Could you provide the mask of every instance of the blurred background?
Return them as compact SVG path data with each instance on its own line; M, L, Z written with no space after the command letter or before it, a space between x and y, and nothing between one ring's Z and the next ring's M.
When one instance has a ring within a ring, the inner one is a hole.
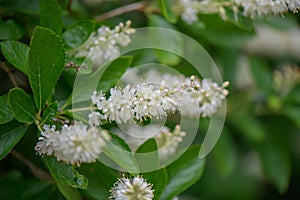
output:
M222 19L218 13L198 13L198 21L192 24L187 23L179 17L176 22L167 21L162 14L157 1L107 0L58 0L63 12L63 26L68 27L78 20L96 20L96 27L103 25L113 27L119 23L131 20L133 28L152 26L165 27L179 31L193 38L205 48L217 64L224 80L230 82L229 89L230 93L227 98L227 113L225 125L221 136L217 144L207 158L207 163L203 176L197 183L182 194L179 198L184 200L245 199L300 199L300 67L300 17L299 13L287 13L282 16L257 17L253 19L239 15L238 22L233 18L231 9L226 10L227 20ZM33 29L39 23L38 8L38 0L0 0L0 40L19 40L29 45ZM10 155L0 162L0 188L1 196L8 197L17 191L22 193L39 192L48 186L37 182L28 170ZM187 76L195 72L185 67L186 63L182 60L170 60L168 56L158 59L152 51L144 51L134 58L134 65L158 61L170 65ZM70 94L75 74L65 73L59 81L57 87L57 99L64 99ZM34 162L40 165L33 148L24 148L30 144L35 145L35 141L28 135L15 147ZM13 86L8 77L5 68L0 68L0 95L4 94ZM30 90L25 76L17 70L12 70L22 88ZM205 119L200 122L199 138L195 138L195 143L201 142L202 135L208 127L209 120ZM5 62L4 55L0 55L1 62ZM63 198L57 194L56 199ZM176 1L170 3L176 6ZM21 184L15 185L16 181Z

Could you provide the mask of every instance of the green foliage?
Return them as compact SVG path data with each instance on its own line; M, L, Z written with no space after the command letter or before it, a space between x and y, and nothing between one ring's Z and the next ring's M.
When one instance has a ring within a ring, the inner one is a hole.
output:
M5 23L0 23L0 40L16 40L21 39L24 33L24 28L17 22L14 20L10 19L4 22Z
M60 34L62 29L62 25L61 12L58 2L55 0L39 0L39 7L40 21L40 25L44 27L46 27L54 31L55 33Z
M10 109L8 99L8 95L6 94L1 96L0 97L0 124L4 124L12 120L13 120L14 117Z
M26 123L30 123L34 122L35 118L35 110L33 102L29 95L21 89L19 88L15 88L11 90L10 90L8 95L8 99L11 110L14 116L18 121Z
M37 107L39 111L43 108L47 100L51 94L54 87L58 79L62 72L64 67L65 57L65 52L60 39L55 33L50 30L41 27L37 27L34 32L32 38L30 46L29 55L29 80L34 96L34 100Z
M75 170L73 166L67 165L63 163L56 160L56 158L52 157L44 157L44 162L45 162L53 177L58 183L63 184L70 187L78 188L82 189L86 189L88 185L88 181L86 177L80 174Z
M169 0L157 0L159 1L159 5L162 13L163 15L169 22L174 23L177 21L177 17L176 16L172 10L170 6L171 1Z
M78 22L67 29L62 35L63 40L67 48L74 49L78 47L84 43L89 37L90 35L94 30L95 25L93 21L80 21Z
M28 69L27 65L28 61L28 55L29 47L26 45L17 41L8 41L10 40L1 42L1 49L2 53L9 62L15 67L22 72L27 75L28 73Z

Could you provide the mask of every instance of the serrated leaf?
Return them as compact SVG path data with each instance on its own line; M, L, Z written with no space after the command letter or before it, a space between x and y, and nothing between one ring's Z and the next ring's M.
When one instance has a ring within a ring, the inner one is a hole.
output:
M0 97L0 124L3 124L8 122L12 120L14 117L11 111L8 100L8 95L6 94L1 96Z
M29 53L29 80L31 87L33 91L35 103L39 111L44 107L46 101L50 96L55 85L62 72L64 67L65 57L65 52L61 41L59 37L52 31L41 27L38 27L34 30L31 42Z
M110 88L114 87L121 78L122 76L125 72L127 68L131 65L133 57L131 56L122 56L124 57L120 57L112 62L105 70L101 76L97 86L97 91L101 91L104 93L108 92Z
M59 190L67 200L80 200L82 199L80 194L76 188L69 187L65 185L58 182L56 183Z
M11 150L21 139L24 135L27 130L28 126L20 126L22 127L17 127L7 132L3 133L2 134L0 138L0 160L4 158Z
M178 64L181 60L181 57L175 54L176 53L180 55L182 54L183 50L183 40L177 32L168 32L168 34L164 34L158 33L154 30L152 32L152 29L150 33L151 37L151 42L156 46L162 48L160 49L154 50L156 56L159 62L163 64L170 65L174 65ZM160 27L175 30L177 29L172 25L167 22L161 17L157 15L150 15L148 16L149 22L149 26L152 27Z
M153 184L152 190L153 188L154 190L154 199L152 200L158 200L163 192L167 184L168 180L168 176L167 172L165 168L162 168L162 169L155 171L147 173L143 173L142 175L144 179L145 178L147 182Z
M19 88L15 88L10 90L8 95L8 99L10 106L12 112L14 116L18 121L26 123L30 123L34 122L35 118L35 111L33 102L29 95L21 89Z
M41 26L46 27L54 31L55 33L60 34L62 30L62 18L60 6L56 0L39 0L39 6L40 24Z
M157 149L157 145L155 139L151 138L143 143L136 151L135 155L136 161L137 161L139 165L140 171L144 172L145 171L152 171L159 168L159 158Z
M161 11L163 15L169 22L174 23L177 21L177 17L173 12L171 8L170 1L171 0L159 0L159 6Z
M95 26L94 22L92 21L81 21L73 25L64 32L62 36L63 40L67 47L67 48L74 49L78 47L84 43L89 37L94 30Z
M56 158L52 157L44 157L44 160L52 175L56 181L67 186L73 187L75 188L86 189L88 185L88 181L86 177L80 174L75 170L73 166L65 164L56 160Z
M57 102L54 102L48 106L43 113L42 118L42 120L41 125L46 124L51 124L53 123L53 119L56 115L58 108Z
M112 134L111 135L111 139L107 144L103 150L103 151L108 158L109 158L125 171L132 173L137 173L140 171L137 163L129 147L125 142L125 141L116 135Z
M110 168L103 164L98 161L95 163L82 165L78 170L78 171L86 176L89 181L88 187L87 190L83 190L84 194L99 200L104 199L108 199L109 195L109 191L112 186L117 179L117 176Z
M9 62L15 67L22 72L27 75L28 73L28 67L27 69L28 61L28 56L29 48L27 45L17 41L5 41L1 42L1 49L2 53Z
M4 22L5 23L0 24L0 40L16 40L21 39L24 34L24 28L17 22L14 20L10 19Z
M200 147L191 147L177 160L168 166L167 169L169 180L168 184L165 189L160 199L163 200L168 200L179 194L185 190L198 181L201 177L204 169L205 161L204 159L200 159L199 157L199 153Z

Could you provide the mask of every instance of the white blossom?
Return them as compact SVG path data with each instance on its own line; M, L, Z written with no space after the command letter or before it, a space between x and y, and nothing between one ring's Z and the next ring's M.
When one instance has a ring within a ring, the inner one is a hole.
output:
M109 140L109 134L105 131L101 131L97 128L93 126L89 127L77 121L74 125L64 125L61 131L56 131L54 126L50 129L48 125L44 125L44 131L40 134L42 135L36 145L35 149L38 154L51 156L54 155L59 161L63 161L66 163L79 166L82 163L88 163L95 162L98 157L102 151L102 149L106 144L105 140Z
M131 21L127 21L125 25L123 23L119 23L114 29L110 29L109 27L105 26L101 26L97 31L92 33L88 39L83 45L76 49L71 51L74 55L74 56L79 58L86 57L90 59L94 65L99 67L107 62L112 60L120 56L120 46L126 46L130 43L131 39L130 39L129 35L134 33L136 31L131 28Z
M114 200L152 200L154 197L154 190L152 189L152 185L146 182L146 180L139 176L138 176L131 179L125 178L126 177L120 178L118 180L110 190L111 194L109 198L109 199Z
M100 124L101 114L98 112L91 112L88 116L89 120L89 124L92 126L99 126Z

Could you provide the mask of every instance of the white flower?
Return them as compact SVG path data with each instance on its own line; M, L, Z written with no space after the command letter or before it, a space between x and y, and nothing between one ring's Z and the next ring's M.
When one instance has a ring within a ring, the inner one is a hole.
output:
M94 65L99 67L107 62L112 60L116 58L120 55L120 50L119 46L126 46L131 42L129 35L134 33L136 31L131 28L131 21L127 21L125 26L123 23L119 23L115 28L111 30L111 29L105 26L100 27L97 31L92 33L88 39L83 45L76 49L71 51L74 55L74 56L79 58L86 57L90 59Z
M89 124L92 126L99 126L100 124L101 114L98 112L91 112L88 116L89 120Z
M198 19L198 15L197 17L198 12L198 8L197 10L198 4L199 2L196 0L180 0L180 4L183 8L183 11L181 15L181 18L188 23L191 24L194 22L196 22Z
M153 195L154 190L152 189L152 185L146 182L146 180L141 177L137 176L132 179L124 178L126 177L120 178L118 180L110 190L111 194L109 198L109 199L114 200L152 200L154 197L154 193Z
M105 140L109 139L109 134L105 131L101 131L95 127L90 127L78 122L71 126L65 125L63 126L61 131L55 131L55 127L52 126L50 130L48 124L44 126L45 131L42 132L42 137L40 137L38 142L35 148L39 155L53 155L59 160L66 162L66 163L79 166L82 163L88 163L95 162L98 157L102 151L102 148L106 145Z

